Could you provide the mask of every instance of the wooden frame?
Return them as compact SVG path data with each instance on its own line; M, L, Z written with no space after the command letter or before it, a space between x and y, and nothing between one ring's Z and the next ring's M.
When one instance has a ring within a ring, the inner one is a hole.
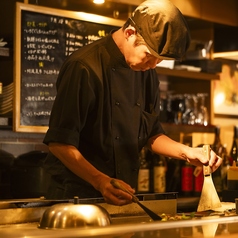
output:
M22 24L23 20L22 19L24 12L34 13L36 15L42 14L44 16L61 17L61 18L73 20L85 24L98 25L98 27L105 27L108 32L109 28L121 27L124 23L123 21L98 15L81 12L76 12L72 11L55 9L46 7L42 7L37 5L26 4L17 2L16 5L15 33L14 52L15 52L14 59L14 86L15 88L13 116L14 121L13 124L13 130L17 132L27 132L44 133L48 130L48 125L44 125L34 124L22 122L22 107L25 103L22 96L24 90L22 90L22 81L24 77L24 71L22 66L25 61L24 48L22 37L24 36ZM104 33L100 35L100 31L98 31L99 37L103 37ZM56 82L57 74L53 81ZM34 77L31 77L31 80L34 80ZM34 24L33 20L30 24ZM32 116L33 112L29 112Z

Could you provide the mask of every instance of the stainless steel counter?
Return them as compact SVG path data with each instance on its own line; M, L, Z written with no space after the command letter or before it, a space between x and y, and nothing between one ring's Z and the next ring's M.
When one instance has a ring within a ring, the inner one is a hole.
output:
M39 221L47 207L51 206L55 204L64 203L75 203L74 199L66 200L45 200L44 198L40 199L34 198L36 199L28 199L6 200L0 200L0 225L11 224L28 223L32 222ZM177 193L165 193L163 194L152 194L138 195L138 197L144 205L158 214L162 214L163 213L175 215L177 211ZM101 206L106 209L111 216L118 216L122 217L133 216L144 216L145 212L138 204L134 203L122 206L116 206L105 203L103 199L79 199L76 203L85 204L97 204Z

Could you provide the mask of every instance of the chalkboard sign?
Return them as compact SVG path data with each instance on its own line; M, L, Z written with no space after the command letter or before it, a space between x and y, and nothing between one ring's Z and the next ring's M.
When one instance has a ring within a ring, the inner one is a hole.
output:
M66 57L79 48L107 35L113 29L117 29L123 25L122 21L97 15L80 12L76 12L61 10L16 2L16 9L15 59L15 92L14 115L14 130L18 132L38 132L43 133L47 130L52 106L56 95L56 81L60 68Z

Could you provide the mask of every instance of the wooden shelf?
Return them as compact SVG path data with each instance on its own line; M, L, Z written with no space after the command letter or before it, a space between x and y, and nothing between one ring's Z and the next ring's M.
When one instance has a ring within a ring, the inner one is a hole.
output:
M171 76L187 78L197 79L206 80L216 80L220 79L220 78L219 74L213 74L200 72L196 72L185 70L179 70L166 68L160 67L156 67L156 70L158 74L161 74Z

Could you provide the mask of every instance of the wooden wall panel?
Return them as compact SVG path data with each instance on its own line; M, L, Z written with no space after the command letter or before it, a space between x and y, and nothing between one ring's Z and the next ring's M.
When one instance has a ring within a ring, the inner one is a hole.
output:
M225 24L227 25L238 26L238 1L236 0L219 0L221 1L215 0L208 0L204 1L205 0L201 1L201 19L202 19L214 22Z
M184 1L178 0L171 0L180 10L185 16L188 16L217 23L234 26L238 26L238 1L236 0L182 0Z
M186 16L194 17L196 18L200 18L201 16L201 1L199 0L171 0L178 9Z

